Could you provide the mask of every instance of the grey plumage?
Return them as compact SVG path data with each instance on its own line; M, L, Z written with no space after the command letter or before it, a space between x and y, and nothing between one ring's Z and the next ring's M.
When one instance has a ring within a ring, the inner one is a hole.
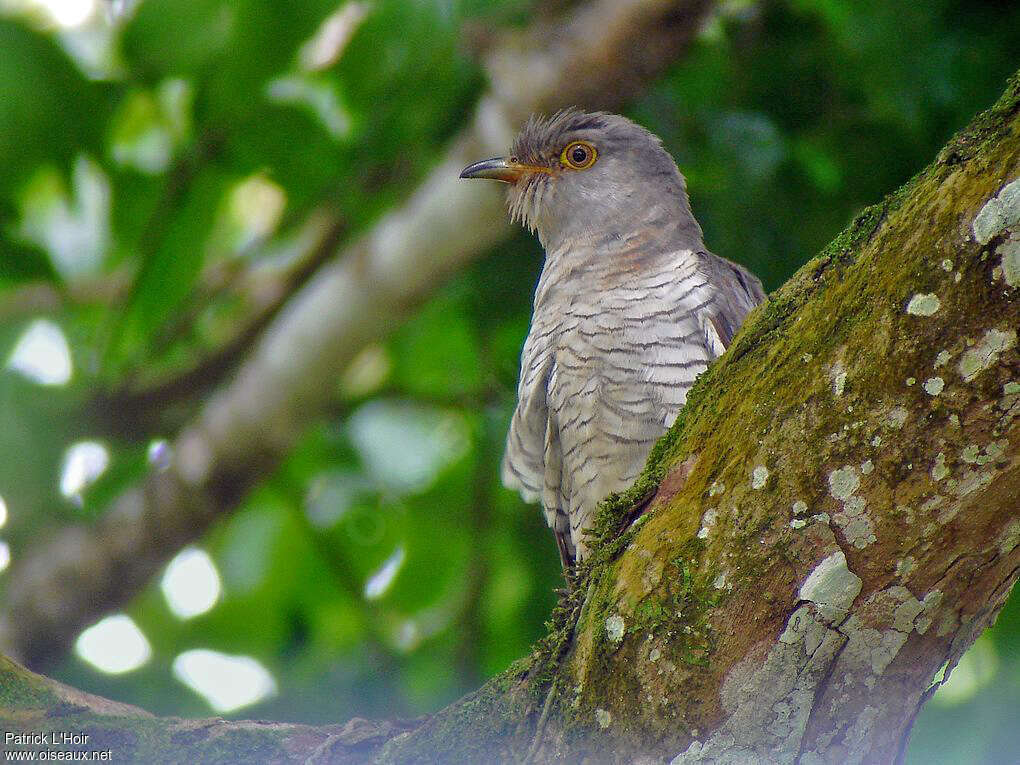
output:
M747 313L765 297L759 280L743 268L708 252L688 201L684 179L657 137L621 116L568 110L548 119L531 119L518 137L509 160L491 160L466 168L463 177L488 177L511 182L508 199L511 215L536 231L546 251L546 261L536 290L531 328L523 349L517 407L512 420L502 467L503 482L531 501L540 500L566 558L582 559L587 551L585 535L598 502L610 493L626 490L639 474L652 445L674 421L696 377L725 350ZM574 170L563 149L579 142L597 152L590 167Z

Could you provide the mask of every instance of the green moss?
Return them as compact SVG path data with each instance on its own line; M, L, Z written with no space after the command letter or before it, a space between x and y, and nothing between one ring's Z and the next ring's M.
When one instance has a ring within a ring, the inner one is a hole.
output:
M55 706L59 700L43 679L22 668L6 657L0 655L0 717L16 711L21 714L30 710L45 710Z
M701 539L693 538L681 548L679 555L670 562L670 567L663 577L663 589L643 600L634 610L634 632L652 634L664 628L672 629L676 634L669 643L679 660L690 665L707 666L715 644L715 634L708 620L711 611L723 602L725 594L714 587L715 571L702 572L705 546Z
M405 736L390 740L375 759L375 763L413 763L432 762L483 763L513 761L511 748L525 746L524 739L518 740L519 722L534 712L532 707L517 708L514 702L514 696L506 678L502 676L488 682L480 689L436 714L429 724Z

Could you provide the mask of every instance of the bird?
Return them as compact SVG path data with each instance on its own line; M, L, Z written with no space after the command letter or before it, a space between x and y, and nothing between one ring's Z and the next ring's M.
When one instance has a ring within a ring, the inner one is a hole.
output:
M690 205L684 177L657 135L621 115L568 108L550 116L532 115L513 142L510 155L475 162L462 170L460 178L497 180L508 184L507 203L511 219L536 233L546 255L535 292L530 328L523 346L516 407L511 420L501 467L502 482L529 502L541 502L547 522L553 530L564 570L570 571L589 554L589 531L598 503L611 494L626 491L640 474L652 446L674 422L696 378L727 348L747 314L766 297L760 280L744 267L709 252Z

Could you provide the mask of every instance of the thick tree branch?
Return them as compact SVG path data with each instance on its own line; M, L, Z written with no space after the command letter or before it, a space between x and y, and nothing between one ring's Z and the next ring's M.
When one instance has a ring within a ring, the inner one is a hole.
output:
M893 762L904 749L911 725L941 666L950 669L1001 608L1020 572L1020 363L1016 351L1020 304L1020 77L1015 77L1002 101L946 147L935 164L882 204L870 209L751 318L727 355L701 377L675 427L653 452L647 472L627 496L611 501L601 516L603 540L574 594L557 613L557 628L536 654L384 751L383 762L482 762L494 750L512 762L531 750L539 761L671 761L676 765L699 762ZM617 536L635 498L655 494L641 522Z
M992 623L1020 573L1020 362L1016 347L1020 313L1020 80L1017 75L1002 100L948 145L933 165L880 205L869 209L751 317L727 354L700 378L675 426L654 450L645 473L628 495L610 499L600 512L600 539L574 590L554 615L554 628L531 656L433 717L382 731L386 723L370 724L363 749L331 751L323 728L307 730L323 759L309 758L292 726L271 735L254 723L208 723L230 733L231 753L256 751L263 760L405 763L573 762L775 763L894 762L902 754L916 711L981 631ZM17 728L27 718L128 731L125 755L140 741L183 723L133 717L119 727L75 705L58 705L51 690L33 696L30 689L49 682L7 664L0 718ZM653 494L647 512L628 529L618 528L636 499ZM201 762L224 754L205 741L178 757Z
M274 320L232 382L213 396L175 442L173 465L123 494L94 528L72 528L18 557L8 577L6 606L0 621L0 646L35 667L60 654L81 628L104 612L125 604L176 550L205 531L214 520L235 509L241 496L281 459L304 426L323 411L345 366L363 346L385 335L451 273L509 235L499 191L458 182L458 171L472 160L506 149L513 131L530 112L576 103L613 108L632 95L637 85L672 63L691 40L711 4L705 0L603 0L575 8L565 17L546 19L534 29L510 37L490 54L491 91L480 99L474 118L408 202L319 271Z

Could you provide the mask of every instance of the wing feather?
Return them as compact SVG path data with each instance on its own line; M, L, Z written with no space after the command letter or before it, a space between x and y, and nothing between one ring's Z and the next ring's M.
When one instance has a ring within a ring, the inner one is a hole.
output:
M542 364L530 365L526 346L518 392L518 402L511 421L501 468L502 483L508 488L518 490L526 502L535 502L541 499L546 486L545 465L547 448L546 443L549 418L548 399L549 382L552 374L552 359L548 358Z
M713 297L711 306L702 315L706 321L705 329L711 346L719 356L727 348L749 312L765 300L766 296L760 280L744 267L706 251L698 252L699 268L712 286Z

